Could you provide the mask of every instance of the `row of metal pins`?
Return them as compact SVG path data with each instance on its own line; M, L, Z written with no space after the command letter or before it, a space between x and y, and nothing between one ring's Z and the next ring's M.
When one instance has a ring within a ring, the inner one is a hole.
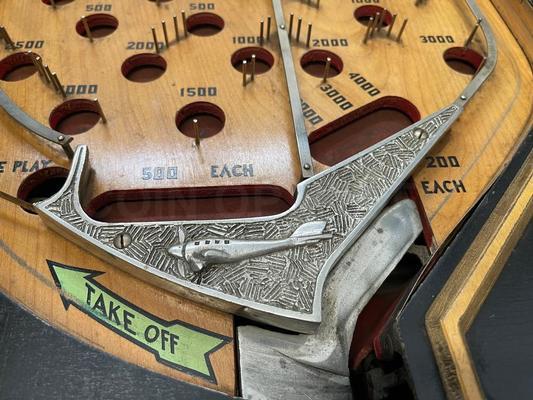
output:
M264 41L270 41L271 31L272 19L270 16L267 18L266 35L265 34L265 23L263 19L260 20L260 26L259 43L262 47L264 45Z
M40 76L42 76L47 84L52 84L56 92L61 94L64 99L67 95L55 72L52 72L47 64L43 64L41 56L36 56L33 52L29 51L28 53ZM97 98L94 98L93 101L98 113L102 119L103 123L107 123L107 119L99 102Z
M375 32L379 33L385 25L387 13L387 11L385 8L382 13L376 13L375 17L370 17L366 32L363 41L364 45L373 37ZM396 42L400 42L408 22L408 19L405 19L396 38ZM391 21L387 31L387 37L391 36L393 28L397 19L397 14L394 14Z
M168 30L166 21L162 20L161 22L164 40L165 47L168 49L170 46L170 42ZM177 15L173 15L173 25L174 29L175 41L177 44L180 40L179 25ZM153 25L151 28L152 37L154 44L156 53L160 54L160 49L156 29ZM183 30L184 37L187 37L188 33L186 28L187 24L186 22L187 18L186 14L184 10L182 10L181 13L182 16Z
M250 75L250 81L254 81L255 80L256 70L256 56L257 55L253 54L250 61L251 67L251 71L249 74L248 69L248 61L246 60L245 59L242 63L242 81L243 87L247 86L248 80L248 75Z
M6 49L13 49L15 48L15 44L8 33L6 28L4 26L0 26L0 39L4 40L6 47Z
M43 64L41 57L36 55L30 51L28 53L30 57L40 76L45 80L46 84L50 84L51 83L57 93L61 94L63 98L68 97L66 93L58 78L56 73L51 71L48 65Z
M300 39L302 27L302 19L300 16L297 21L297 24L295 40L297 44L300 42ZM311 41L312 29L313 27L311 23L308 23L306 39L306 47L309 48L310 46ZM294 24L294 14L290 13L289 24L289 31L288 29L289 40L292 40L292 36Z

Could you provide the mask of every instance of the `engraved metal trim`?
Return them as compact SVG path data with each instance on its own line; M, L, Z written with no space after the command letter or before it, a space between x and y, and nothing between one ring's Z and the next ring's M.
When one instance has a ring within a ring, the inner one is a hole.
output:
M81 208L80 191L85 188L89 170L87 146L79 146L76 151L70 175L61 191L49 199L36 204L40 214L53 227L85 246L87 242L95 246L103 257L119 266L130 265L161 279L157 282L172 290L209 303L225 310L245 314L254 318L300 331L307 331L320 320L322 286L329 272L338 260L351 246L461 112L462 108L454 104L443 111L432 115L413 126L329 169L299 184L296 202L287 212L271 217L237 220L110 224L91 220ZM326 221L323 233L331 236L315 243L295 247L229 264L215 264L197 273L191 271L186 261L170 254L169 249L179 243L204 240L211 238L257 241L286 239L302 224ZM123 249L115 248L114 239L120 233L129 233L132 242ZM428 135L415 135L422 128Z
M80 200L89 172L87 146L77 148L68 180L62 190L51 198L35 205L39 213L50 226L83 246L91 244L96 253L111 262L143 277L155 280L158 285L193 299L227 311L237 313L278 326L308 333L321 321L321 305L324 282L333 266L345 254L427 153L461 114L464 106L490 75L496 65L496 44L490 28L473 0L467 1L487 40L487 59L476 76L453 104L433 114L380 143L299 184L297 198L293 207L284 213L270 217L234 220L107 224L91 220L82 209ZM168 250L186 242L214 239L251 242L276 241L287 239L303 224L326 222L323 234L331 236L317 242L252 256L237 258L228 263L209 262L196 273L186 258L173 255ZM118 247L113 244L118 234L127 234L127 247L121 239Z

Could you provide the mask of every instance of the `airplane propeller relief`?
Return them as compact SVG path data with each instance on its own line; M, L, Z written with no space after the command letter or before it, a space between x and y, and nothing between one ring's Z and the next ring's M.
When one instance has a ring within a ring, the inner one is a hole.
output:
M189 266L192 272L198 273L211 265L233 263L272 253L289 249L294 247L307 245L317 243L322 240L331 238L332 234L323 233L326 226L326 221L316 221L303 224L298 228L294 232L291 236L285 239L275 240L250 241L248 240L232 240L216 238L211 238L199 241L192 241L173 246L169 249L169 253L175 257L183 259Z

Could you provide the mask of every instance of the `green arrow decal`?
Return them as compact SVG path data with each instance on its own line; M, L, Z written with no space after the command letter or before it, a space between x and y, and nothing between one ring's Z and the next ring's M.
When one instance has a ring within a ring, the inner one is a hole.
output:
M165 321L143 310L112 292L93 279L102 274L102 272L78 268L47 260L51 272L56 285L60 290L60 295L66 311L71 304L98 322L134 343L153 353L158 361L186 373L202 377L216 384L216 378L213 371L209 356L227 343L232 342L230 338L202 329L181 321Z

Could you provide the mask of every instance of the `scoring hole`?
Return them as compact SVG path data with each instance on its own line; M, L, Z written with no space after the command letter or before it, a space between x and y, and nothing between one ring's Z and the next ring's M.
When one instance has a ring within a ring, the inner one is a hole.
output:
M73 99L65 102L56 107L51 113L49 119L49 123L51 128L59 132L70 135L75 135L83 133L89 130L97 124L101 117L100 116L98 106L95 101L84 99Z
M332 166L360 152L402 130L420 119L420 113L414 104L403 98L395 96L386 96L361 107L322 127L312 133L309 138L312 157L324 165Z
M474 50L464 47L455 47L448 49L444 52L443 57L447 65L454 70L461 73L471 75L475 75L483 63L484 61L484 57Z
M381 14L385 11L385 16L383 22L383 26L387 26L391 24L393 17L391 13L383 8L379 6L370 5L366 5L357 8L354 12L354 16L357 21L362 24L367 26L369 24L371 16L375 18L377 13Z
M58 6L64 5L70 3L74 1L75 0L55 0L55 5ZM42 0L43 3L47 5L51 6L52 4L51 0Z
M130 57L123 63L121 68L123 76L130 81L139 82L149 82L157 79L163 75L167 68L167 64L164 58L156 54L146 53L138 54Z
M327 58L332 59L328 73L328 77L333 77L339 75L343 69L343 62L341 58L332 52L324 50L311 50L302 56L300 64L303 69L309 74L316 77L324 77L327 62Z
M188 17L186 21L187 31L194 35L201 36L211 36L216 34L223 29L225 24L223 19L216 14L207 12L203 12L195 14Z
M237 50L231 57L231 62L233 66L236 70L241 71L242 67L243 61L247 61L248 65L250 65L252 59L252 55L256 55L256 74L262 74L268 72L272 67L274 63L274 58L272 54L268 51L262 48L258 47L248 47Z
M6 81L19 81L28 78L38 71L33 62L33 57L38 56L34 53L19 53L11 54L0 61L0 79Z
M99 13L101 14L94 14L86 16L85 19L86 21L92 36L95 38L101 38L110 35L118 28L119 22L114 16L107 14ZM85 28L83 21L80 19L76 24L76 31L80 36L87 37L89 36Z
M17 197L22 200L30 203L34 203L49 198L58 192L62 187L66 181L69 171L66 169L59 167L46 167L31 174L23 180L18 189L17 193ZM32 214L36 214L30 211L24 210Z
M180 109L176 115L175 122L177 127L180 132L189 137L195 138L196 136L193 120L198 120L199 135L201 139L214 136L222 130L225 124L225 115L222 109L216 105L208 102L196 102L187 105Z

